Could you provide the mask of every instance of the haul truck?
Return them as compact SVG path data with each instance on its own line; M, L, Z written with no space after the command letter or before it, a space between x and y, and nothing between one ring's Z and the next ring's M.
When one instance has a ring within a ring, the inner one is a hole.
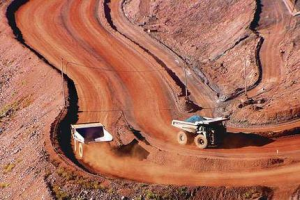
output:
M89 123L85 124L79 124L71 125L71 129L72 137L74 140L74 149L76 153L78 147L79 157L82 158L83 156L83 145L88 143L95 142L109 142L113 140L113 136L109 133L101 123Z
M188 143L194 138L194 142L198 148L203 149L207 148L209 146L216 146L221 143L222 138L226 130L225 121L229 119L227 118L220 117L216 118L211 118L199 116L196 115L191 117L184 121L174 120L172 122L172 126L173 126L183 130L177 133L177 140L179 144L184 145Z

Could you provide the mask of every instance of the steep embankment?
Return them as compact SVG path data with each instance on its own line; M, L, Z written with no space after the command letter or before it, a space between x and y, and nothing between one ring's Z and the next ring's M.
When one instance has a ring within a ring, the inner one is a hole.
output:
M218 105L214 113L218 115L224 113L229 114L231 118L230 125L241 127L275 124L299 118L299 102L297 95L299 85L296 77L297 59L291 56L297 53L298 32L296 24L298 19L291 16L282 1L238 1L233 4L226 1L212 3L207 1L199 3L188 1L173 3L169 1L144 1L134 0L132 1L125 1L124 6L125 15L134 23L142 27L152 36L182 56L187 62L191 69L201 69L205 76L204 82L214 89L222 101L243 92L245 83L249 89L257 83L258 87L251 90L248 95L252 100L247 102L244 97L235 98L223 105ZM253 35L260 36L260 42L253 46ZM287 130L297 127L298 123L293 126L286 126ZM245 63L248 59L246 66L246 82L244 77ZM254 70L253 66L258 66L259 71ZM289 96L284 103L282 97ZM204 77L200 74L200 79ZM216 88L221 88L219 92ZM272 130L272 125L268 127Z
M36 199L40 198L51 199L51 194L44 179L45 173L45 169L49 164L46 151L44 145L46 139L49 135L51 124L60 111L63 101L62 90L57 88L62 88L61 80L59 74L52 69L27 48L23 46L15 39L7 20L12 20L13 12L17 5L16 4L10 5L8 13L6 10L9 5L10 1L0 2L0 102L0 140L1 144L0 151L0 199Z
M230 2L232 1L202 1L198 2L190 1L175 1L146 1L135 0L131 1L125 1L124 8L126 15L131 21L150 33L150 35L160 41L181 56L191 69L211 87L218 95L221 100L225 100L231 98L240 92L244 86L244 81L240 78L235 78L244 76L243 69L245 59L250 61L247 65L248 87L252 87L259 79L260 73L258 63L256 63L255 47L259 45L259 37L249 29L250 25L253 20L256 9L256 2L253 0Z
M95 144L87 145L84 150L85 154L82 163L97 172L124 178L147 182L198 185L254 185L259 180L265 185L277 186L283 184L277 182L287 176L286 183L293 178L293 184L297 184L299 180L294 174L298 173L297 164L291 164L299 161L293 156L298 153L296 145L293 150L285 146L286 141L292 143L292 139L274 141L247 143L250 135L244 136L232 135L233 140L221 149L214 149L199 151L192 147L179 147L174 143L176 131L170 126L170 120L180 114L179 110L169 108L177 108L176 96L173 92L177 86L175 81L166 77L170 76L161 65L150 55L136 44L129 41L111 27L105 18L103 1L91 1L79 2L81 1L67 2L54 1L48 4L41 4L40 0L35 0L24 6L18 13L18 24L24 34L26 41L41 53L56 66L59 66L61 56L78 64L71 64L65 72L74 80L78 92L79 104L79 122L99 121L108 124L107 128L117 137L119 128L114 120L125 117L130 124L139 129L152 146L148 146L140 142L149 154L141 158L134 150L127 154L108 145ZM280 151L285 151L283 161L275 161L279 156L275 153L281 145ZM211 165L207 166L203 164L210 159ZM123 115L117 113L118 109L123 111ZM181 162L170 162L176 158ZM238 141L235 147L232 141ZM152 54L160 54L158 50ZM197 174L190 177L190 173ZM260 157L256 154L261 151ZM45 13L53 13L46 16ZM152 116L150 122L148 116ZM257 138L260 142L263 138ZM174 172L170 169L178 169ZM239 152L235 151L239 147ZM215 166L212 171L211 166ZM160 71L165 73L156 73Z
M299 161L298 138L288 138L274 141L251 135L228 135L228 141L219 149L200 151L191 146L181 147L174 143L176 130L170 126L171 119L177 117L183 117L188 114L182 112L179 92L183 90L176 81L176 73L182 80L183 74L177 69L165 69L172 65L177 67L171 59L175 57L163 56L162 48L149 50L127 38L116 30L121 24L109 24L119 20L115 10L110 13L112 17L105 15L105 10L109 7L102 1L52 1L46 4L39 0L34 0L21 8L17 16L17 21L27 43L48 59L59 70L62 56L67 64L64 72L73 79L78 92L79 112L79 122L101 121L116 138L114 144L110 145L91 144L84 147L84 157L80 162L85 166L96 172L128 179L155 183L220 186L221 185L242 186L262 184L275 187L281 187L283 183L288 191L296 188L300 181L297 175L299 171ZM130 149L126 148L116 148L122 140L122 135L126 137L133 134L128 131L124 131L130 126L140 131L140 135L144 136L148 142L140 141ZM200 94L200 98L195 101L211 106L214 102L214 98L212 94L210 99L206 99L204 95L197 90L198 83L191 86L191 94ZM254 187L251 193L243 195L261 197L271 196L272 192L266 188ZM68 176L74 184L78 179L67 173L61 172L62 176ZM56 191L52 181L50 188ZM175 74L171 75L169 70L174 70ZM245 190L234 190L238 193ZM65 185L63 189L67 189L69 185ZM193 195L194 190L187 195ZM133 188L131 192L137 190ZM144 153L140 154L141 149Z

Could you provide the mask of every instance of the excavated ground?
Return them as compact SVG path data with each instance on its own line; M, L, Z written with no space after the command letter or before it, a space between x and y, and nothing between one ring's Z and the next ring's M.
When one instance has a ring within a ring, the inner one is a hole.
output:
M218 188L195 187L168 189L171 187L151 186L146 190L162 193L170 192L177 195L177 191L182 189L181 197L202 198L271 198L274 190L276 198L282 198L293 195L297 197L300 180L299 173L299 148L300 138L297 136L273 139L252 134L228 133L223 145L217 149L198 150L192 145L181 147L176 142L176 130L169 125L173 118L182 119L190 115L187 111L211 116L220 111L218 107L223 106L222 112L229 112L232 118L229 128L232 132L257 132L263 134L298 128L299 121L263 127L235 127L245 120L239 116L248 116L246 124L258 124L274 122L265 116L265 122L255 122L254 114L264 111L268 116L273 113L266 108L258 109L248 109L262 104L269 104L268 108L277 105L280 99L276 97L282 90L286 76L296 79L297 65L297 45L283 45L279 55L284 60L278 63L276 51L278 44L289 44L291 40L297 42L297 33L284 25L290 24L296 31L297 24L295 19L289 21L288 15L282 2L262 1L263 9L258 22L257 14L262 6L253 1L238 1L232 6L225 1L208 4L206 0L199 4L188 1L180 1L175 4L168 1L130 1L124 4L121 0L111 2L102 0L78 1L53 1L45 3L40 0L31 0L17 11L16 22L28 47L37 52L56 68L61 69L61 58L64 58L64 73L74 82L76 95L70 95L70 102L78 99L78 122L101 121L115 137L114 143L106 144L90 144L84 146L84 158L80 159L75 155L82 166L92 172L109 176L149 183L197 186L213 186ZM95 188L100 184L101 192L111 193L108 186L122 194L133 197L137 194L146 193L138 189L141 185L125 181L123 185L114 184L112 180L92 175L69 163L71 157L70 152L58 158L65 168L98 181ZM254 103L240 105L241 100L240 93L244 83L241 79L243 71L242 55L245 51L250 61L248 66L249 96L254 98ZM71 190L73 184L78 184L78 176L60 170L59 174L72 182L63 187L64 191ZM215 25L216 30L208 29L207 25L182 20L190 16L197 19L198 14ZM188 66L188 94L191 101L189 105L184 105L184 73L182 67ZM131 24L125 16L137 17L139 12L148 17L141 17L143 29ZM61 194L61 186L57 188L54 175L47 179L48 188L55 194ZM159 41L155 40L144 33L144 29L151 31ZM297 87L289 86L291 91L287 90L283 95L294 94ZM296 117L290 116L275 119L282 122ZM59 143L62 150L71 145L67 142ZM282 63L286 63L284 70L290 69L291 73L282 73ZM196 29L190 29L196 36L186 33L189 25ZM122 5L136 14L124 13ZM286 108L279 103L282 115L286 114ZM262 100L274 96L273 104ZM57 154L52 149L48 149L51 158ZM214 15L210 16L207 6L211 6ZM173 7L181 16L167 10ZM199 14L200 7L206 11L203 16ZM184 27L178 32L174 24ZM61 95L57 86L50 87ZM225 189L220 186L241 187ZM70 135L67 130L58 134ZM259 185L271 187L248 187ZM208 32L197 32L201 28ZM133 188L125 191L129 184ZM282 27L287 28L288 32L282 31ZM270 35L273 30L279 34ZM167 32L159 28L168 28ZM192 39L184 41L184 37ZM275 8L276 14L271 15ZM237 25L232 22L237 19ZM163 38L168 38L168 44ZM257 22L259 26L254 29Z
M134 0L132 1L125 1L124 8L127 17L134 23L142 27L147 31L151 31L151 35L180 55L189 66L193 70L216 92L221 100L225 100L234 96L244 87L244 82L242 78L236 78L244 76L243 67L245 59L249 59L247 70L248 82L249 87L253 86L259 79L259 67L255 61L255 50L259 43L259 37L252 31L248 28L253 20L256 9L256 2L253 0L239 1L233 2L220 0L212 2L208 1L201 1L197 2L189 1L153 1L148 0L144 1Z
M298 18L293 18L282 1L256 1L252 0L231 2L232 1L217 1L213 3L206 1L196 3L192 1L179 1L175 4L171 1L147 1L131 0L124 3L125 14L131 22L142 27L147 31L150 30L150 35L170 48L182 57L192 70L201 70L202 74L198 74L213 89L220 100L230 99L240 93L244 93L245 81L245 65L246 67L246 85L250 91L247 96L253 100L249 103L242 103L246 101L244 95L224 104L220 104L216 114L227 112L231 119L230 126L245 127L285 122L292 119L298 119L299 113L299 102L298 95L299 84L297 78L297 58L293 57L298 51L297 26ZM290 97L283 101L282 97Z

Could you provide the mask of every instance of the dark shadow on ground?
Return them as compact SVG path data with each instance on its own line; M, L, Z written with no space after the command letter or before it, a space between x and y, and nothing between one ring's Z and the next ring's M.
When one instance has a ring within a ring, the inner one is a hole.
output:
M273 142L275 140L258 135L254 134L236 133L226 133L225 135L224 133L222 144L217 148L224 149L235 149L252 146L255 147L255 146L258 147L264 146Z

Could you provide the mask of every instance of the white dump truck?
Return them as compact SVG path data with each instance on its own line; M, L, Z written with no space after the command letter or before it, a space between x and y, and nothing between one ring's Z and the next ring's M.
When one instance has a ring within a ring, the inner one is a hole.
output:
M176 127L182 130L183 131L178 132L177 136L177 140L179 144L184 145L192 141L193 138L194 142L198 148L203 149L209 146L217 146L221 141L223 136L226 131L225 121L229 119L227 118L220 117L216 118L210 118L196 115L189 118L184 121L174 120L172 122L172 126Z
M79 124L71 125L71 129L72 137L74 140L74 149L76 153L78 147L79 157L82 158L83 156L83 145L86 144L93 142L109 142L113 140L113 136L109 133L101 123L88 123L84 124Z

